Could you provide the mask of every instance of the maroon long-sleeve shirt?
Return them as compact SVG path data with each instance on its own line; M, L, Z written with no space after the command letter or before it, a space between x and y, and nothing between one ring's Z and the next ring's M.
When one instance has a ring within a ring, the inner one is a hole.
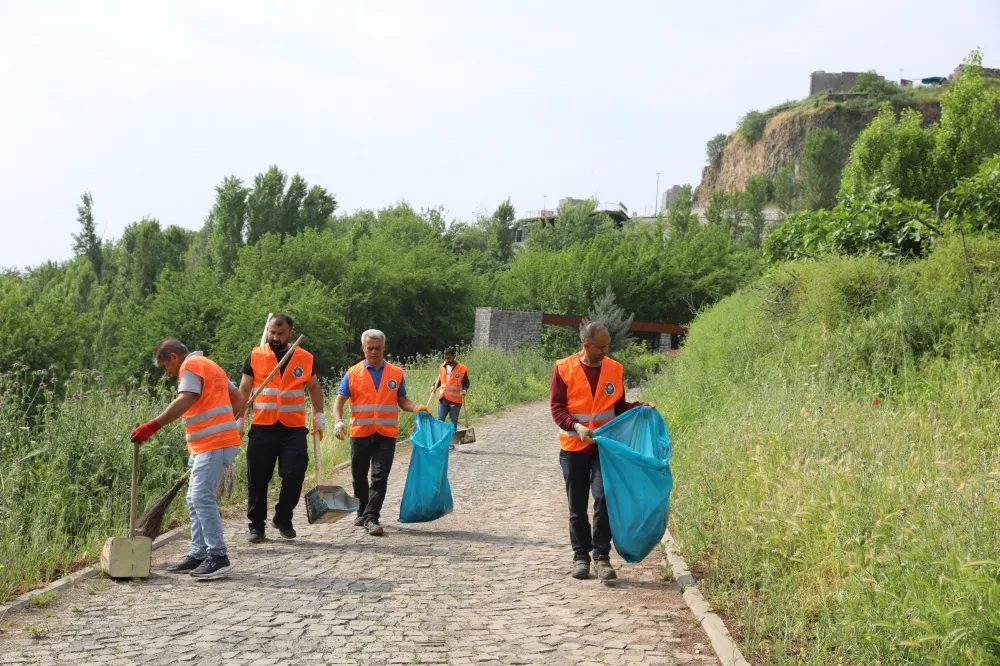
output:
M555 422L560 429L572 432L578 420L574 418L567 408L567 386L558 372L558 368L554 365L550 386L550 412ZM589 366L582 363L577 359L587 378L593 394L596 394L601 372L601 366ZM642 404L625 401L624 395L614 404L614 412L616 416ZM596 444L592 444L582 451L591 455L597 452Z

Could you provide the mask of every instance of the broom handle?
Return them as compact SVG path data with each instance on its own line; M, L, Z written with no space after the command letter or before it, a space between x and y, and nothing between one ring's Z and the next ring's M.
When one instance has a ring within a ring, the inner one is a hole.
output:
M467 395L463 396L462 411L463 413L466 430L468 430L469 426L466 406L467 400Z
M132 463L131 490L129 528L128 538L133 540L135 533L138 482L138 473L139 453L140 443L133 442Z

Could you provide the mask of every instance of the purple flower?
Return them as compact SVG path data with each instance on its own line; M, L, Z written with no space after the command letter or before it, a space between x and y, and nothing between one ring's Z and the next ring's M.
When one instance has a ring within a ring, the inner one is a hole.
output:
M124 386L120 386L119 389L120 392L124 392L126 390Z
M2 401L0 401L0 407L6 406L6 402Z
M85 395L84 395L80 397L84 400L85 400L89 399L89 396Z
M96 380L101 381L105 378L104 377L103 375L97 375L96 378Z
M15 387L20 385L20 383L19 381L15 381L13 385L15 386Z
M46 386L45 382L43 380L39 385L40 388L45 388Z
M129 408L133 408L135 407L134 403L129 403Z
M19 463L21 459L19 458L21 457L16 457L14 460L15 463Z
M147 376L151 373L148 370L143 372L144 376Z
M9 375L13 374L14 373L10 370L8 370L7 373Z

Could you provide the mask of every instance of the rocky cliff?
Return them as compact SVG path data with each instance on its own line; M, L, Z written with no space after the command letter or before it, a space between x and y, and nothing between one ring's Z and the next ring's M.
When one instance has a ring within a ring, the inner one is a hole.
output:
M877 114L877 109L861 111L840 105L828 105L817 108L801 109L779 112L768 120L763 135L755 142L749 143L738 133L732 133L723 152L719 168L704 167L697 195L698 206L708 205L714 190L721 189L728 191L742 190L749 176L761 173L774 177L787 161L791 160L798 166L805 140L810 131L819 128L832 128L839 132L844 142L846 156L857 137ZM916 107L923 115L925 126L940 120L940 105L935 101L929 101Z

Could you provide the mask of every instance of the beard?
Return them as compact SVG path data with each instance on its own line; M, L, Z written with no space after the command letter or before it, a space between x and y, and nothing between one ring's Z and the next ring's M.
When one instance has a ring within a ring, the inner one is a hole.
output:
M282 343L277 341L269 341L269 345L273 352L278 353L283 352L287 347L287 343Z

